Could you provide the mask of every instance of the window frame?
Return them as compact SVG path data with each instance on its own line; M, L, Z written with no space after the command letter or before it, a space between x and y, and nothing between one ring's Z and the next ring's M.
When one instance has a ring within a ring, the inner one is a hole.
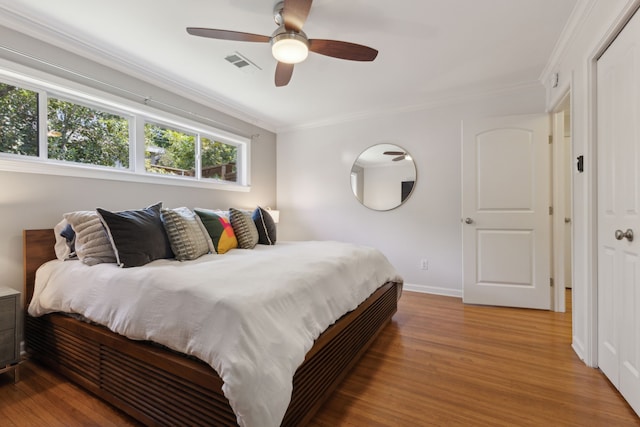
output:
M219 129L204 123L133 101L123 97L24 66L0 59L0 80L5 83L38 93L39 113L39 156L31 156L0 152L0 170L77 177L83 177L110 180L145 183L246 192L250 191L250 165L251 139L246 137ZM48 158L47 123L47 100L49 96L125 117L129 120L129 168L118 168L57 160ZM144 128L145 123L159 124L196 135L196 145L197 173L195 177L156 174L147 172L144 165L145 153ZM237 182L201 178L200 149L200 136L237 147Z

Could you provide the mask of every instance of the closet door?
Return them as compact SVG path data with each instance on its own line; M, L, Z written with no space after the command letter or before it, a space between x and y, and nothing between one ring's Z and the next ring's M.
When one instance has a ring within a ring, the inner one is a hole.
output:
M598 355L599 366L635 410L640 415L640 45L640 12L634 17L597 62L597 110L598 244Z

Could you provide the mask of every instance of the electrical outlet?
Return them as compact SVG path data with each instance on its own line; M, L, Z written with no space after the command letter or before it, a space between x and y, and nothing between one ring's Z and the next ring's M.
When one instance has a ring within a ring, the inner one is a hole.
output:
M428 270L428 260L426 259L421 259L420 264L420 269L424 270Z

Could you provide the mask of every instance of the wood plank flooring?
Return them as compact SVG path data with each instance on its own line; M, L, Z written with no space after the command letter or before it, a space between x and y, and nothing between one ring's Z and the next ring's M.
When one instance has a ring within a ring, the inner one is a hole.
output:
M456 298L405 292L393 321L382 333L358 365L340 386L311 423L311 427L360 426L640 426L640 420L600 371L585 366L571 349L571 314L492 307L465 306ZM21 372L22 381L14 385L10 375L0 375L0 426L137 426L135 421L42 367L26 361Z

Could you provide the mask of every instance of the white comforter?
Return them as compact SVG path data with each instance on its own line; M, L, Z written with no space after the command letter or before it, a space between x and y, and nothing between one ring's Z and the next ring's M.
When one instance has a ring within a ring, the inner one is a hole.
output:
M257 427L279 426L290 402L293 375L318 335L344 314L355 308L384 282L402 280L386 258L376 249L343 243L314 241L310 242L285 242L272 246L259 246L252 250L234 250L222 255L207 255L194 261L157 260L143 267L123 269L113 264L101 264L89 267L77 261L50 261L38 270L34 295L28 311L33 317L58 311L79 313L119 334L138 340L151 340L208 362L224 381L223 391L242 426Z

